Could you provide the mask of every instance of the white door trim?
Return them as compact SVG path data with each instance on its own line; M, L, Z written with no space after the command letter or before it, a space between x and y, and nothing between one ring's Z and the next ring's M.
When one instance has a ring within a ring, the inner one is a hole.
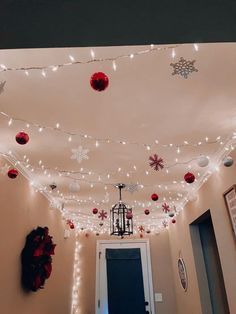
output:
M122 244L132 244L136 245L141 244L145 244L146 250L147 264L148 280L149 286L150 304L151 314L155 314L154 295L152 276L151 260L150 253L150 249L149 240L147 239L140 239L126 240L122 239L124 240L99 240L97 241L96 250L96 283L95 304L95 312L96 314L100 314L99 308L98 307L98 303L100 298L99 293L100 273L99 254L101 245Z

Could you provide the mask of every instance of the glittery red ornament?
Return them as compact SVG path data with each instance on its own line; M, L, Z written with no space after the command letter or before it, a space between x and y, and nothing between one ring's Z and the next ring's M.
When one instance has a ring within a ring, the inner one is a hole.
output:
M195 181L195 177L194 174L193 174L189 172L185 174L184 179L188 184L189 182L189 184L194 182Z
M98 213L98 209L96 208L95 208L92 210L93 214L97 214Z
M145 215L149 215L150 213L149 209L145 209L144 211Z
M176 219L172 218L174 219L171 220L174 225L176 223Z
M29 135L26 133L22 131L22 132L17 133L15 138L18 144L22 145L26 144L29 140Z
M7 172L9 178L14 179L18 176L18 170L13 168L9 170L8 173Z
M126 215L127 220L128 219L132 219L133 217L133 215L131 211L128 211Z
M151 195L151 199L154 201L157 201L159 197L158 196L158 195L154 193L154 194Z
M75 227L74 228L74 223L72 221L69 225L70 229L74 229Z
M92 75L90 80L90 84L93 89L100 92L101 91L105 90L108 87L109 81L108 77L102 72L97 72Z

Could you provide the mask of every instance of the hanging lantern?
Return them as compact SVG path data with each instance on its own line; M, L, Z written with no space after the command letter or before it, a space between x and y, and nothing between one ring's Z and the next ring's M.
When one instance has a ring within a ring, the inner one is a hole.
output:
M108 77L102 72L97 72L92 75L90 80L90 84L93 89L100 92L101 91L103 91L108 87L109 81Z
M94 213L92 214L97 214L98 213L98 209L97 208L93 208L92 212Z
M159 197L157 197L159 196L155 193L151 195L151 198L153 201L157 201Z
M121 191L124 187L125 189L125 184L120 183L115 186L119 189L119 201L118 203L114 205L110 211L110 230L110 234L113 235L117 235L123 237L124 235L128 235L133 234L133 223L132 218L126 218L128 213L128 217L130 217L132 213L132 208L129 207L122 201L121 196Z
M144 211L145 215L149 215L150 213L149 209L145 209Z
M17 133L15 138L18 144L22 145L26 144L29 140L29 135L26 133L22 131L22 132Z
M18 170L13 168L11 169L9 169L8 173L7 173L9 178L14 179L18 176Z
M195 181L195 177L194 174L193 174L189 172L185 174L184 179L186 182L190 184L194 182Z

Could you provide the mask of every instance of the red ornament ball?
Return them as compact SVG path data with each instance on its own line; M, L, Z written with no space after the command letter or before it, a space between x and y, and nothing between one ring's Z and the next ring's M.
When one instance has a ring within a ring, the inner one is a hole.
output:
M143 238L143 234L141 232L140 237L141 238Z
M74 223L71 222L69 225L70 229L74 229L75 227L74 228Z
M18 176L18 170L13 168L9 170L8 173L7 172L9 178L14 179Z
M151 199L154 201L157 201L159 197L158 196L158 195L154 193L154 194L151 195Z
M149 209L145 209L144 211L145 215L149 215L150 213Z
M133 217L133 213L130 211L128 211L126 215L127 220L128 219L132 219Z
M97 72L92 75L90 80L90 84L93 89L100 92L100 91L104 91L108 86L109 84L109 80L107 76L102 72Z
M96 208L95 208L92 210L93 214L97 214L98 213L98 209Z
M176 223L176 219L172 218L174 219L171 220L174 225Z
M186 182L190 184L194 182L195 181L195 177L193 173L192 173L189 172L185 174L184 179Z
M19 132L17 133L15 138L18 144L22 145L26 144L29 140L29 135L26 133L22 131L23 132Z

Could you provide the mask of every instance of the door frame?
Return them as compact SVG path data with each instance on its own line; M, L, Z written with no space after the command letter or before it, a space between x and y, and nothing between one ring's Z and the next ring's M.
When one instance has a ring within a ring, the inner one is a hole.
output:
M96 314L100 314L100 309L99 311L98 304L100 295L99 291L100 285L100 267L99 258L101 245L108 245L115 244L119 245L120 244L122 249L122 244L134 244L136 248L138 244L139 245L144 244L146 249L147 268L148 278L148 283L150 298L150 309L152 314L156 314L155 313L154 294L152 276L151 258L150 253L150 249L149 240L147 239L134 239L130 240L98 240L96 246L96 283L95 304L95 312Z

